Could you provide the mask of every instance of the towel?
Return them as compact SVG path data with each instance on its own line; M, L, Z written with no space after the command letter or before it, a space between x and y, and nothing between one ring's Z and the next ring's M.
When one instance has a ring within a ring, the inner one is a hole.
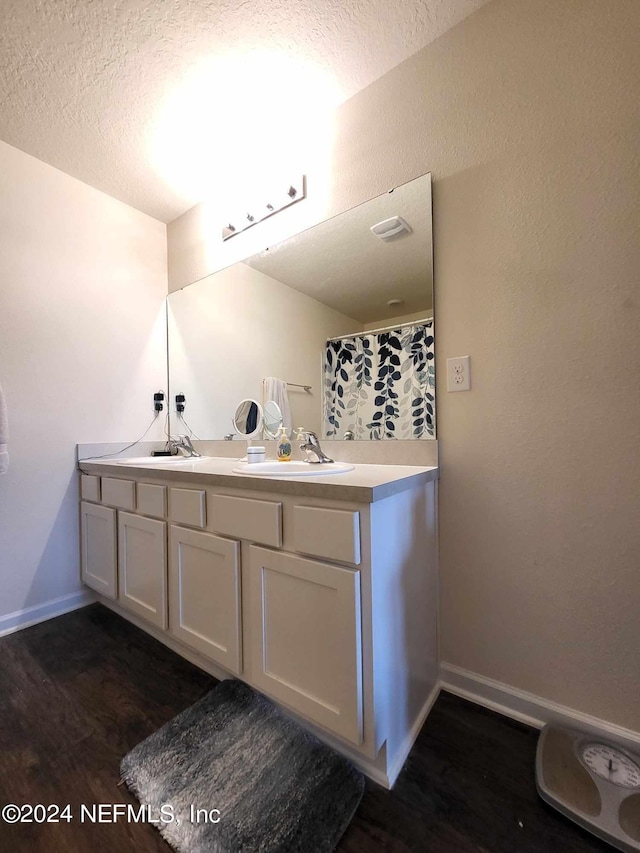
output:
M290 438L292 434L292 427L293 423L286 382L274 377L267 377L264 381L264 403L272 400L278 405L281 411L283 419L283 425L286 429Z
M8 417L5 397L1 385L0 388L0 474L4 473L8 470L9 464L9 456L7 448L8 438Z

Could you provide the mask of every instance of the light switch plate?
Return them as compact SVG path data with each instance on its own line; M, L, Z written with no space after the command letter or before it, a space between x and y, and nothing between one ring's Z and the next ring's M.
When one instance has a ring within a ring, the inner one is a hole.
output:
M447 389L450 392L467 391L471 390L470 373L470 356L463 356L447 359Z

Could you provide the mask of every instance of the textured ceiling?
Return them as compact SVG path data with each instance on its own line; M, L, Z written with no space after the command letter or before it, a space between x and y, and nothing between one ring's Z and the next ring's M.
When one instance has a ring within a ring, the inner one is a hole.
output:
M351 96L483 5L488 0L323 0L87 0L2 0L0 7L0 139L167 223L201 200L194 189L180 190L163 178L153 160L154 135L167 94L199 64L219 55L243 56L247 51L268 50L293 61L309 62L336 81L337 102ZM220 116L220 133L224 127L224 116Z
M388 319L431 309L433 305L431 190L430 175L425 175L296 235L246 260L246 264L360 322L381 324ZM402 216L412 229L411 233L384 243L370 232L370 226L394 216ZM387 302L393 299L401 300L399 305L388 306Z

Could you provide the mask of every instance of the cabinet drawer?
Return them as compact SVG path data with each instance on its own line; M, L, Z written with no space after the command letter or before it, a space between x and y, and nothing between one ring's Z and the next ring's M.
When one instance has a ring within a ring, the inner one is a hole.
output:
M187 525L193 527L204 528L206 523L206 513L205 490L200 490L188 489L170 488L169 507L169 513L171 521L181 524Z
M135 482L128 480L103 477L101 487L102 497L102 503L121 509L130 510L135 509Z
M217 495L208 495L209 520L208 527L215 532L250 541L275 547L282 547L282 504L278 502L240 498Z
M137 488L137 510L139 513L163 519L166 517L166 487L159 485L142 483L138 483Z
M361 560L360 547L360 515L358 511L336 510L317 507L295 506L293 515L294 523L293 543L296 551L337 561L359 565Z
M100 501L100 479L98 476L82 474L81 477L81 485L80 489L81 493L81 499L89 501L98 502Z

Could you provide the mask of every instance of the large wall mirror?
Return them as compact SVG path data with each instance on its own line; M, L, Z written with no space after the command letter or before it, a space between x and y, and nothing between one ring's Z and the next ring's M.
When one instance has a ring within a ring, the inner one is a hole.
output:
M321 438L381 440L435 439L435 368L434 359L431 177L428 173L168 296L169 344L169 378L173 433L188 431L201 440L220 439L233 432L232 419L239 401L249 398L265 404L271 398L280 403L289 427L315 431ZM186 396L185 412L176 422L173 400L179 392Z

